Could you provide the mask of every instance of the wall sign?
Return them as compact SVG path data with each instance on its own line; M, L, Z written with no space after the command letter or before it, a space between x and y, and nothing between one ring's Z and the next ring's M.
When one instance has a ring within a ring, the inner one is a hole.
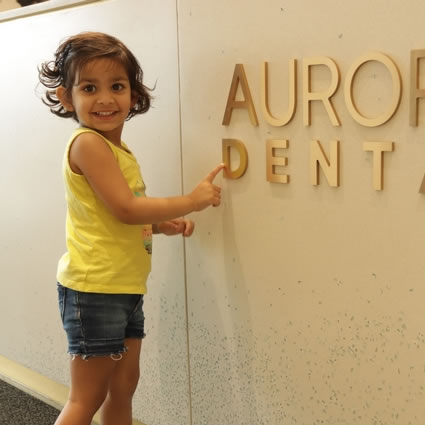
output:
M402 79L398 66L388 55L377 52L368 52L353 62L344 80L344 95L345 105L350 115L359 125L370 128L385 125L396 115L402 95ZM341 74L336 62L328 57L303 58L302 65L302 91L303 125L307 127L311 125L311 102L321 102L332 125L337 127L342 125L332 100L341 83ZM371 118L362 113L354 101L354 83L358 70L366 63L371 61L380 62L390 73L392 84L392 96L385 110L379 115ZM328 154L319 140L311 140L310 145L310 172L312 185L320 184L319 171L322 170L329 185L333 187L339 187L340 159L340 142L336 140L329 141ZM296 77L298 63L296 59L289 60L288 109L282 116L275 117L269 107L269 87L268 62L262 63L261 84L261 108L263 117L270 126L283 127L291 122L295 114L297 102L297 81ZM230 125L233 109L245 109L253 126L258 126L258 118L243 64L236 64L234 70L222 123L225 127ZM242 177L248 167L248 152L243 141L236 139L222 139L223 161L227 164L226 178L237 179ZM425 58L425 50L411 50L409 104L409 124L413 127L418 126L418 117L419 99L425 98L425 89L419 88L420 59ZM270 182L288 184L290 180L290 175L276 173L276 166L285 167L288 163L288 158L284 156L276 156L276 151L289 148L289 140L272 139L266 141L266 179ZM384 161L384 154L394 151L396 144L392 141L364 140L362 149L373 154L373 189L383 191ZM331 76L330 85L323 91L312 91L312 69L317 66L325 66L329 71ZM235 169L231 168L231 153L234 148L239 154L239 166ZM425 175L419 191L425 194ZM243 100L235 99L239 88L243 96Z

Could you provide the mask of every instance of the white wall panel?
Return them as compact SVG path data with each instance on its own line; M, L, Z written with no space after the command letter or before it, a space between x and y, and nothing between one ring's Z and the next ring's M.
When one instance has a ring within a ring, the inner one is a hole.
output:
M112 0L5 22L0 25L1 71L0 85L1 101L0 154L3 161L0 169L1 189L0 260L2 297L0 303L0 353L57 381L68 383L68 369L65 339L57 311L55 280L56 264L64 249L64 228L65 210L61 171L62 154L67 140L76 124L53 116L35 94L38 64L53 57L53 53L61 39L81 31L90 30L107 32L123 40L139 59L145 72L146 84L152 87L156 84L154 107L144 116L135 118L128 123L123 136L139 160L150 196L178 195L181 190L176 21L176 6L174 1ZM183 245L180 238L170 239L159 237L154 240L154 263L145 304L147 336L142 353L142 376L134 405L134 416L148 424L187 424L189 420L188 383L183 264Z

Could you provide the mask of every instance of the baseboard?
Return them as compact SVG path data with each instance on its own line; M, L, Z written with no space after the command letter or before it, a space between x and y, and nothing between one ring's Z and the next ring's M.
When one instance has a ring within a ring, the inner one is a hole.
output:
M0 378L6 382L42 401L51 406L60 410L66 402L68 396L69 388L62 384L56 382L20 364L0 355ZM99 417L97 414L94 418L94 424L100 424ZM145 425L138 421L133 420L133 425Z

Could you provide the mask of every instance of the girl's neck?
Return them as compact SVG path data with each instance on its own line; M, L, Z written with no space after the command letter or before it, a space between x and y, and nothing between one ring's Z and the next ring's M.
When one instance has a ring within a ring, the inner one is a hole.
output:
M107 139L112 143L117 146L117 147L122 148L122 143L121 139L123 127L123 125L111 131L102 131L95 128L92 128L92 130L96 131Z

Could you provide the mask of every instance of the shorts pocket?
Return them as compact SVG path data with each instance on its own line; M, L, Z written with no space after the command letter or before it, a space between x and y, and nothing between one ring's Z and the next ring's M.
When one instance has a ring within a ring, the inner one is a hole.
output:
M131 318L141 311L143 311L143 304L144 298L143 294L138 296L137 302L129 317L130 318Z
M66 294L67 292L65 287L64 287L59 283L57 283L58 297L59 310L62 323L64 323L65 308L66 302Z

